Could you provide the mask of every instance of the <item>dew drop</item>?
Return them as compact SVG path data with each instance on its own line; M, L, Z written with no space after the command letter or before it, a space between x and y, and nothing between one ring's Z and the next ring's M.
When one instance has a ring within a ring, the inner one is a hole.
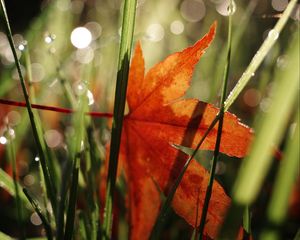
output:
M277 30L273 29L271 29L268 34L268 38L270 38L274 40L277 40L279 36L279 34Z
M254 71L253 73L252 71L251 76L254 77L255 75Z
M57 35L53 34L48 33L46 34L44 39L45 43L50 44L55 40L56 36Z
M83 82L78 82L74 84L73 87L74 90L77 95L81 95L85 93L87 89L86 84Z
M4 145L8 143L6 142L8 142L6 137L2 136L0 138L0 144Z
M278 57L276 61L276 64L278 68L285 69L287 67L288 63L286 55L282 55Z
M224 16L226 16L233 15L236 11L236 3L234 1L228 0L226 0L216 4L216 9L218 13Z
M40 159L37 155L34 159L36 162L40 161Z
M27 47L27 41L22 41L18 46L18 50L21 51L25 51Z
M8 133L11 139L14 139L15 137L15 133L14 129L10 128L9 127Z
M94 98L92 93L89 89L87 92L88 101L88 105L90 105L94 104Z

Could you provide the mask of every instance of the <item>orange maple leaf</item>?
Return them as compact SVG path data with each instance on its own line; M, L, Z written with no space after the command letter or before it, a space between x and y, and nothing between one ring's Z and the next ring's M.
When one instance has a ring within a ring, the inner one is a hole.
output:
M157 185L163 193L167 194L187 159L187 156L171 145L176 144L194 148L197 144L218 112L218 108L195 99L180 99L189 88L194 67L215 36L216 23L214 23L207 34L194 45L180 52L172 54L163 61L157 64L145 75L144 61L140 44L137 44L130 68L127 97L130 112L125 116L122 135L120 156L125 167L129 190L129 199L130 235L131 239L148 239L160 209L161 201ZM196 161L192 160L175 194L172 205L176 213L181 216L190 224L194 226L199 222L209 175L207 171ZM231 156L244 157L252 138L252 133L251 129L240 123L236 116L225 112L220 151ZM216 237L217 230L230 203L230 200L219 183L214 182L212 197L209 206L205 233L212 238ZM202 145L201 149L214 150L218 126L215 126ZM199 209L198 217L196 221L197 208Z

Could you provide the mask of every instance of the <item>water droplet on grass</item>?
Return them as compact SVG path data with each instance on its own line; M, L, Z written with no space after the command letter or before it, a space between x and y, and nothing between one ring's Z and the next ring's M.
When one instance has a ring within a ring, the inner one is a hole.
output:
M94 104L94 98L92 93L89 89L87 92L88 101L88 105L90 105Z
M44 39L45 43L50 44L55 40L56 36L55 34L50 34L48 33L46 34Z
M0 138L0 144L4 145L8 143L6 142L8 142L6 137L2 136Z
M277 40L279 36L279 32L277 30L273 29L271 29L268 34L268 38L270 38L274 40Z

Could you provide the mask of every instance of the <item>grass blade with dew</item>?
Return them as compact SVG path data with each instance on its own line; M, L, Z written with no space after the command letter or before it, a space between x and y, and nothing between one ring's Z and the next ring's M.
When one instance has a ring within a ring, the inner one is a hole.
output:
M33 112L35 120L38 135L43 151L45 154L46 161L48 166L51 179L53 179L53 183L55 184L55 189L60 185L58 181L58 171L57 162L53 154L44 140L44 130L42 126L42 122L39 114L36 110L32 109ZM29 44L27 42L23 50L25 60L25 64L27 75L29 90L29 98L31 102L36 102L36 97L35 90L33 84L33 80L31 60L29 48ZM47 186L45 182L45 179L42 174L40 174L41 184L41 186L44 192L47 193ZM45 194L44 196L43 194L45 207L47 207L47 194ZM56 220L56 208L55 206L53 207L54 211L53 212ZM49 221L50 221L50 216L48 217ZM33 108L32 103L31 106Z
M233 60L235 59L235 55L237 51L239 48L241 41L241 39L248 26L251 19L251 17L259 1L257 0L251 0L253 1L249 1L248 5L244 13L242 18L238 24L238 26L232 34L232 51L231 55L233 56L232 59ZM216 66L216 69L213 76L214 81L211 82L211 88L210 97L208 102L211 102L215 100L215 96L217 96L219 89L220 91L221 86L222 76L224 73L224 68L222 64L226 61L227 49L223 47L223 48L220 49L221 51L218 56L217 62L215 66Z
M235 3L231 0L229 4L229 13L228 22L227 45L227 57L225 65L223 80L222 93L220 101L220 109L219 113L220 117L219 122L216 141L212 163L210 171L210 175L209 180L207 187L204 201L202 211L199 228L199 240L203 239L204 229L206 222L206 220L209 204L211 197L213 185L215 177L215 173L218 160L221 141L223 124L225 100L226 98L228 81L229 75L231 56L231 52L232 30L232 16L234 12L233 8L234 8L233 4Z
M72 239L73 235L74 227L74 223L76 210L78 183L80 167L80 161L84 154L85 125L85 108L87 107L87 103L86 90L84 90L84 93L79 97L78 102L78 110L75 114L73 119L73 123L75 131L75 136L72 142L71 150L70 150L72 161L71 184L69 196L69 204L68 206L66 222L64 239L67 240Z
M267 211L267 222L270 226L266 226L261 235L261 239L272 240L280 240L279 230L283 225L286 215L288 208L289 199L292 189L296 182L297 176L299 176L299 124L300 124L299 117L299 109L297 112L295 121L296 127L293 132L292 136L290 136L283 159L280 163L280 168L275 181L273 193Z
M226 100L225 105L225 110L226 112L239 95L251 78L255 73L255 72L262 62L274 44L277 40L280 34L294 8L297 1L298 0L293 0L291 1L290 1L287 7L275 26L272 30L270 30L267 37L255 55L252 59L249 65L241 77L238 81L234 88L231 92Z
M217 114L215 118L214 118L206 131L193 152L190 156L186 162L179 175L175 181L166 199L166 200L163 204L158 217L151 234L151 239L157 239L157 230L159 227L159 225L163 223L172 201L175 193L183 177L183 176L191 161L194 157L207 136L219 120L221 114ZM239 79L238 83L239 87L235 86L234 95L232 91L227 98L225 102L225 111L227 111L242 91L250 79L252 74L248 75L243 74L243 76ZM271 49L273 45L276 41L271 41L267 38L263 43L260 49L261 50L263 49L264 54L260 54L259 56L255 55L250 64L245 72L249 71L249 68L255 71L260 65L267 54ZM297 1L293 0L288 4L288 6L284 12L274 28L279 34L285 25Z
M298 95L299 75L298 67L299 51L299 36L297 32L295 32L292 37L290 46L287 52L288 62L286 68L277 70L275 82L276 84L272 96L271 106L256 125L255 129L257 129L256 138L250 150L250 154L243 162L234 185L232 197L233 199L233 208L243 208L248 205L251 205L256 198L271 165L272 156L274 152L274 148L279 144L284 134L287 123ZM228 229L228 225L225 223L222 228L220 238L228 237L231 238L234 234L234 227L232 227L232 231ZM229 219L234 215L233 211L229 211L228 218Z
M121 138L122 129L125 105L129 70L129 63L131 54L131 50L133 39L133 35L135 23L136 8L137 0L125 0L124 5L121 38L119 54L118 65L117 81L116 85L114 107L114 114L112 128L112 135L110 153L108 174L106 188L106 193L104 214L103 229L103 234L102 239L111 239L111 231L113 219L113 198L115 190L116 176L118 164L118 160Z
M52 230L51 227L46 218L43 214L41 209L39 205L30 195L27 190L27 189L24 188L23 191L26 196L31 204L33 208L40 218L44 226L46 234L48 240L52 240L53 238Z
M18 178L16 158L15 148L15 144L13 139L14 137L14 130L7 123L8 139L7 150L8 156L8 160L9 158L12 166L13 182L14 182L15 194L15 198L16 202L18 223L20 231L20 239L25 239L25 233L23 223L23 206L20 197L20 187L18 183Z
M13 54L18 73L22 89L23 94L25 99L27 109L31 125L35 142L36 143L43 170L45 181L47 188L48 195L50 199L53 210L54 209L56 208L56 193L50 174L45 155L47 154L43 152L42 144L39 138L36 121L32 110L27 89L25 83L22 73L20 63L18 59L12 34L6 9L4 2L4 0L1 0L1 9L3 14L8 41Z

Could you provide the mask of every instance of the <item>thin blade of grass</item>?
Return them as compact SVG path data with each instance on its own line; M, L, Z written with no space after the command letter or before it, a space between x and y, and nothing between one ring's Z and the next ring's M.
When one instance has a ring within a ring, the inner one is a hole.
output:
M52 240L53 238L52 230L51 227L46 218L43 214L41 209L39 205L36 200L34 200L28 192L27 189L23 188L23 191L27 198L31 204L33 208L40 218L44 226L45 230L48 240Z
M216 141L212 163L210 171L210 175L209 180L207 187L204 201L202 211L199 228L199 240L203 240L204 230L209 204L211 197L213 185L215 177L215 173L218 159L221 141L223 124L224 110L225 102L224 104L226 98L228 81L229 75L231 56L232 29L232 13L229 16L228 22L227 45L227 57L225 65L223 80L222 93L220 101L220 110L219 114L220 116L218 128ZM229 12L233 12L233 1L230 1L229 6Z
M249 156L244 160L239 172L233 188L233 205L243 207L250 205L255 200L265 178L271 165L274 150L281 140L284 134L286 126L293 108L294 104L299 92L298 90L299 80L298 62L299 54L299 36L297 32L295 32L292 39L291 44L287 52L287 56L289 60L286 68L277 70L274 91L272 97L272 103L267 113L261 118L256 127L257 131L256 139L251 148ZM220 238L230 238L234 237L235 233L226 228L226 224L221 228ZM228 218L234 214L233 211L229 211Z
M87 100L85 94L82 94L79 100L79 111L75 115L74 120L73 118L74 123L73 123L76 130L75 133L75 137L73 146L71 150L73 162L72 163L72 167L71 186L69 196L69 204L67 212L67 217L66 222L64 240L70 240L73 236L74 226L77 198L78 184L80 165L80 160L84 154L84 131L85 127L84 118L84 111L86 106L87 106L86 102Z
M295 123L296 122L297 126L294 130L293 136L290 137L287 146L283 159L282 158L280 168L273 188L274 190L268 207L267 214L267 221L269 226L266 226L261 235L261 239L269 239L276 240L280 239L279 230L283 225L287 213L290 194L294 185L296 184L297 175L299 174L299 123L300 125L299 116L299 110L298 110ZM277 228L272 228L273 225Z
M28 93L22 73L20 63L18 59L13 38L5 5L4 0L1 0L1 9L3 14L4 20L7 35L10 47L12 51L17 69L22 89L23 94L25 99L27 109L31 125L35 142L36 143L43 170L45 181L47 187L48 195L50 199L53 209L56 209L56 197L54 185L50 176L50 174L46 160L45 154L42 147L42 144L39 137L38 133L37 126L33 112L31 106Z
M16 197L15 187L14 186L14 182L11 176L7 174L4 170L0 168L0 187L6 190L11 196ZM28 201L26 197L21 191L19 196L21 201L24 206L29 207ZM19 189L23 189L22 188L19 183L17 183Z
M21 239L25 239L25 233L23 223L23 206L20 197L20 187L18 183L18 176L16 163L15 144L13 140L13 136L11 135L11 131L13 131L13 129L11 129L9 125L7 125L8 131L8 138L9 142L7 147L8 157L10 160L12 167L13 175L13 179L15 191L15 197L17 210L18 222L19 227L20 231L20 237Z
M268 36L263 43L252 59L246 70L238 81L234 88L229 95L225 102L225 110L226 112L239 95L249 81L268 53L274 44L277 40L281 32L294 8L296 3L297 3L297 0L291 0L280 18L273 29L269 31Z
M118 67L117 81L116 85L114 107L114 114L112 128L112 135L110 153L108 173L106 188L106 193L104 215L103 230L103 234L102 239L111 239L111 231L113 219L112 208L113 210L113 198L115 190L116 175L117 171L118 164L118 160L121 138L123 121L126 97L128 77L129 71L129 63L131 54L131 50L133 39L133 35L135 23L136 6L137 0L125 0L124 3L121 38L119 54Z

